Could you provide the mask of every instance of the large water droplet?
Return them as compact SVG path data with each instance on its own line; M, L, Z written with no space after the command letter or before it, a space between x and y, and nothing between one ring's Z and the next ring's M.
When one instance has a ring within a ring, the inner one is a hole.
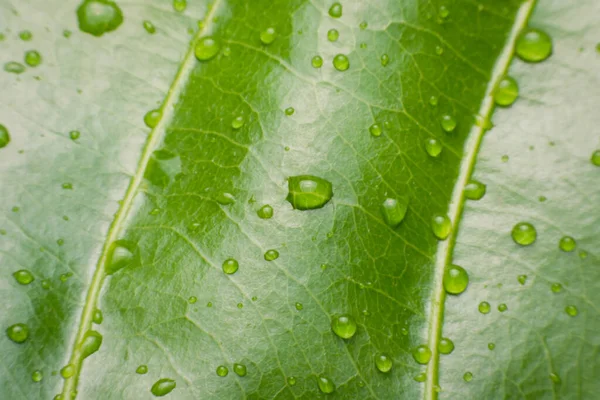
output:
M257 215L262 219L268 219L272 218L273 214L273 208L269 205L267 204L262 207L257 211Z
M380 209L384 219L387 225L394 228L400 225L404 218L407 212L408 206L408 202L403 199L399 200L392 198L387 198L382 204Z
M441 338L438 344L438 349L441 354L451 354L455 347L453 341L448 338Z
M322 207L333 197L332 184L328 181L321 178L309 175L292 176L288 180L288 185L289 191L286 200L291 203L294 209L305 210L317 209Z
M334 18L340 18L342 15L342 6L341 4L336 2L337 3L332 4L332 5L329 10L329 15Z
M38 382L42 381L43 377L43 375L42 371L38 370L34 370L36 371L33 371L31 378L33 382Z
M457 125L456 119L453 116L449 115L443 115L440 120L440 123L443 130L450 133L454 131Z
M216 56L220 49L220 45L214 38L209 36L210 37L204 37L199 39L195 47L195 55L198 60L203 61L207 61L211 59Z
M413 350L412 354L414 359L417 363L425 365L426 364L430 361L432 355L431 351L427 345L419 345Z
M516 44L516 54L523 60L527 62L539 62L544 60L550 56L552 52L552 42L550 36L546 33L540 30L530 28L521 33Z
M30 50L25 53L25 57L24 59L25 63L31 67L35 67L41 64L42 60L42 58L39 52L35 50Z
M157 126L162 117L162 111L159 109L155 109L147 112L144 117L144 121L146 125L150 128L153 128Z
M27 285L34 281L34 277L32 273L30 271L26 270L19 270L15 272L14 271L13 276L18 283L22 285Z
M263 44L268 45L272 43L276 38L276 32L274 28L270 27L262 31L260 35L260 39Z
M160 149L154 151L151 156L144 174L144 178L157 187L164 188L172 182L181 172L182 164L179 156L166 149Z
M430 138L425 141L425 148L427 153L432 157L438 157L441 153L443 148L442 145L437 139L433 138Z
M451 294L460 294L467 288L469 281L468 273L465 269L457 265L450 265L446 268L443 279L443 284L446 291Z
M319 376L317 379L318 385L319 390L323 393L328 394L333 393L335 390L335 386L332 380L328 378L323 376Z
M82 358L86 358L100 349L102 343L103 337L98 331L88 330L85 334L83 339L79 346L82 354Z
M444 240L448 237L451 232L452 228L451 222L448 216L439 214L432 217L432 230L435 236L440 240Z
M10 135L8 130L5 126L0 124L0 148L7 146L10 141Z
M65 379L71 378L71 377L75 375L76 369L74 365L72 364L67 364L67 365L63 367L60 371L61 376Z
M491 306L488 302L484 301L483 301L479 304L478 308L479 312L483 314L488 314L491 310Z
M23 343L28 339L29 335L29 327L25 324L21 323L17 323L8 327L6 330L7 335L9 339L16 343Z
M24 73L26 69L24 65L20 63L12 61L4 63L4 71L11 73L18 74Z
M333 66L339 71L346 71L349 67L350 65L349 60L347 56L343 54L338 54L334 57L333 62Z
M221 365L217 367L216 372L218 376L223 377L227 376L229 371L228 372L228 368L225 366Z
M533 225L527 222L519 222L513 227L512 232L512 237L515 242L516 243L523 246L527 246L532 244L536 241L537 233Z
M375 363L378 370L384 373L388 372L392 369L393 363L392 359L386 354L384 353L380 353L382 354L378 354L375 358Z
M496 88L494 92L494 100L497 105L502 106L509 106L513 104L517 98L519 94L519 88L517 83L514 78L506 75L499 83Z
M338 40L339 36L339 32L335 29L330 29L327 33L327 37L330 42L334 42Z
M81 31L97 36L101 36L105 33L116 30L122 24L123 20L123 15L121 10L116 3L110 0L84 0L77 10L77 14L79 27Z
M267 250L264 255L264 259L267 261L271 261L275 260L279 257L279 253L278 251L274 249L269 249L271 250Z
M136 257L135 256L136 247L134 243L124 240L117 240L110 245L106 263L106 273L109 275L113 274L119 270L126 267L132 266L135 262Z
M353 317L347 314L337 316L333 317L331 323L331 327L334 333L341 338L345 339L349 339L353 337L357 329L357 325Z
M590 160L593 165L598 166L600 167L600 150L597 150L593 152ZM2 147L1 144L0 147Z
M223 272L227 274L233 274L239 269L239 265L238 261L232 258L225 260L222 265Z
M142 375L147 373L148 372L148 368L147 365L139 365L136 370L136 373Z
M578 315L578 310L576 306L572 305L568 305L567 307L566 305L565 311L569 316L574 317Z
M559 246L560 249L565 252L570 252L574 251L576 247L576 243L575 239L569 236L565 236L560 239Z
M233 368L233 370L238 376L243 377L247 375L247 370L246 366L242 364L234 363Z
M168 394L175 389L176 385L176 381L168 378L162 378L155 382L151 388L151 392L154 396L159 397L164 396Z
M471 180L464 188L464 194L467 199L474 200L480 200L485 194L487 189L486 185L480 182L475 180Z
M382 128L377 124L372 124L369 128L369 130L370 134L374 137L378 137L381 136L382 132Z

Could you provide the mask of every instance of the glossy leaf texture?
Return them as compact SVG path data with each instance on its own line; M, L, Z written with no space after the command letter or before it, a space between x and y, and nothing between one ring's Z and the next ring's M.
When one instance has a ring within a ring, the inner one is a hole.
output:
M461 222L462 195L490 110L490 94L508 65L516 34L527 25L533 1L306 1L116 1L0 1L0 50L2 96L0 118L11 139L0 151L0 293L5 300L0 326L27 325L27 339L18 327L0 338L3 357L0 384L5 398L71 398L135 399L162 396L179 399L402 398L581 398L597 392L598 339L597 256L599 169L589 161L597 140L598 56L595 51L597 5L591 0L567 6L557 0L539 4L532 23L552 34L553 57L537 65L513 61L510 72L520 85L520 97L511 108L495 111L493 128L484 135L473 177L487 185L487 194L478 202L466 202ZM471 279L464 293L444 299L441 282L446 258L465 268ZM117 4L124 17L103 25L78 23L78 9L89 3L110 7ZM538 237L532 247L513 244L509 230L522 219L536 226ZM428 366L416 363L412 351L422 344L434 348ZM557 242L563 234L576 238L576 252L560 252ZM437 355L440 333L454 342L450 355ZM485 299L494 311L482 316L476 306ZM564 312L567 305L578 308L575 318ZM560 293L551 292L551 282L563 285ZM426 372L426 383L414 380Z

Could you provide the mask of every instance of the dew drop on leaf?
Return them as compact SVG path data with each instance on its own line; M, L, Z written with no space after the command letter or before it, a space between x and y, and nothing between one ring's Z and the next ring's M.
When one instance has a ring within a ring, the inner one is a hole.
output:
M151 387L150 391L154 396L159 397L165 396L174 390L176 386L176 381L168 378L162 378L155 382Z
M446 268L443 279L443 284L445 289L447 293L454 294L460 294L467 288L469 281L468 273L465 269L457 265L450 265Z
M453 341L448 338L441 338L438 344L438 349L441 354L451 354L455 347Z
M498 305L498 311L500 312L504 312L508 310L508 308L506 304L504 303L502 303Z
M243 126L245 122L243 116L236 116L232 121L231 125L233 129L239 129Z
M46 279L45 279L41 281L41 287L46 290L48 290L50 287L50 281Z
M297 302L296 301L295 306L296 310L300 311L303 310L303 305L301 303Z
M483 314L487 314L491 311L491 307L489 303L485 301L483 301L479 304L478 308L479 312Z
M92 318L93 323L97 324L101 324L103 321L103 314L101 310L97 308L93 311Z
M156 127L160 120L162 116L162 113L160 109L155 109L147 112L144 117L144 122L149 128L153 128Z
M308 175L292 176L288 180L288 195L286 199L293 207L294 209L307 210L322 208L333 196L332 185L329 181L315 176Z
M380 59L381 65L385 67L386 66L389 64L390 58L388 54L383 54Z
M496 346L495 343L490 342L489 344L488 342L488 348L491 352L492 351L494 350Z
M578 310L576 306L572 305L569 305L565 307L565 311L569 316L574 317L578 315Z
M333 393L335 390L335 386L332 380L328 378L323 376L319 376L317 379L318 385L319 390L323 393L328 394Z
M517 83L515 79L509 76L505 76L498 84L494 92L493 96L494 100L497 105L506 107L512 105L515 101L519 94L519 88Z
M470 382L473 378L473 374L470 372L465 372L465 374L463 376L464 381L466 382Z
M276 38L276 32L274 28L270 27L262 31L260 35L260 39L263 44L268 45L272 43Z
M382 128L377 124L372 124L369 128L369 130L370 134L374 137L378 137L381 136L382 132Z
M378 370L384 373L388 372L392 369L393 363L392 359L386 354L384 353L379 353L375 358L375 363Z
M262 219L269 219L273 217L274 211L273 213L273 208L269 205L268 204L263 206L257 211L257 215Z
M447 114L443 115L440 119L440 123L443 130L449 133L454 131L457 125L456 119L452 116Z
M216 374L221 377L225 377L227 376L229 372L227 367L222 365L219 365L216 370Z
M241 364L234 363L233 366L233 370L238 376L242 377L246 376L247 373L247 369L245 365Z
M11 73L18 74L25 72L25 68L26 69L24 65L20 63L12 61L4 63L4 71Z
M30 271L26 270L22 269L24 270L19 270L13 273L13 276L18 283L22 285L27 285L34 281L34 277L32 273Z
M451 232L452 228L451 222L448 216L444 215L434 215L432 218L432 230L435 236L440 240L444 240L448 237Z
M271 250L267 250L264 255L264 259L267 261L271 261L275 260L279 257L279 253L278 251L274 249L269 249Z
M143 26L147 33L148 32L150 34L154 34L156 31L156 29L154 25L151 21L146 20L144 21L143 22Z
M560 384L561 383L561 379L560 378L556 373L552 372L549 375L550 380L556 384Z
M321 56L317 55L312 58L311 63L314 68L321 68L323 64L323 60Z
M520 34L516 43L516 53L523 61L530 62L539 62L544 60L550 56L552 52L552 41L549 35L541 30L529 28Z
M123 15L121 10L115 2L110 0L84 0L77 10L78 23L80 30L98 37L108 32L113 31L119 27L123 21Z
M147 373L148 372L148 368L147 365L139 365L136 370L137 375L138 374L142 374L142 375Z
M33 382L38 382L42 381L43 377L43 373L39 370L34 370L36 371L33 371L31 378Z
M408 206L408 201L399 200L392 198L387 198L382 204L380 208L383 218L387 225L393 228L398 227L403 220L407 212Z
M431 96L429 100L429 104L433 107L437 106L438 102L438 98L435 96Z
M530 245L534 243L537 237L537 233L533 225L527 222L519 222L513 227L511 235L515 243L524 246Z
M289 386L295 386L297 382L296 378L293 376L291 376L287 378L287 382Z
M71 378L75 374L76 370L75 366L72 364L67 364L67 365L63 367L60 371L60 375L65 379Z
M7 335L9 339L16 343L23 343L28 339L29 335L29 327L25 324L21 323L17 323L8 327L6 330Z
M430 138L425 141L425 149L429 156L433 157L437 157L441 154L442 150L442 146L440 142L436 139L434 138Z
M212 37L208 36L199 39L195 47L195 55L198 60L203 61L207 61L211 59L216 56L220 49L219 43Z
M570 252L574 251L576 247L576 243L575 239L569 236L565 236L561 238L559 242L559 249L565 252Z
M0 124L0 148L6 147L10 141L10 134L8 130L5 126Z
M353 317L347 314L337 316L333 317L331 323L331 327L334 333L339 337L343 339L349 339L353 337L357 329L357 325Z
M593 165L598 166L600 167L600 150L597 150L593 152L590 160ZM0 146L1 148L2 146L0 144ZM1 143L1 140L0 142Z
M197 301L197 297L193 296L190 296L188 299L188 303L191 304L195 304Z
M226 260L225 260L222 265L223 272L227 274L234 274L239 268L239 264L237 260L231 258Z
M330 29L327 33L327 37L330 42L334 42L338 40L339 36L339 32L335 29Z
M448 17L450 13L450 12L446 6L442 5L441 7L440 5L438 12L438 16L443 19L449 18Z
M340 18L342 15L342 6L341 4L336 2L337 3L332 4L332 5L329 10L329 15L334 18Z
M412 354L414 359L417 363L425 365L426 364L430 361L432 355L431 351L427 345L419 345L413 350Z
M235 203L235 198L232 193L224 192L223 193L219 193L216 197L215 201L216 200L218 204L223 205L230 205Z
M123 240L117 240L111 244L107 257L106 268L106 273L109 275L113 274L123 268L133 265L135 258L134 253L136 246L131 242Z
M413 379L417 382L424 382L426 381L427 377L426 373L422 372L416 375L415 375Z
M84 359L96 352L100 349L102 343L103 337L98 331L88 330L85 334L83 339L79 346Z
M439 46L436 46L436 47L435 51L437 55L442 55L444 51L443 47Z
M334 57L333 62L333 66L339 71L346 71L349 67L350 65L349 60L347 56L343 54L338 54Z
M527 275L519 275L517 278L518 282L522 285L525 285L527 279Z
M465 197L470 200L480 200L485 194L487 189L486 185L480 182L475 180L471 180L465 185L464 192Z
M30 31L26 30L19 32L19 38L24 41L30 41L33 37L32 33Z
M284 111L287 116L290 116L294 114L295 110L293 107L289 107L284 110L286 111Z
M42 58L39 52L35 50L30 50L25 53L25 57L24 60L27 65L31 67L35 67L42 63Z
M173 9L178 12L184 12L187 7L187 1L185 0L173 0Z
M69 135L72 140L76 140L79 139L80 135L81 135L79 131L75 130L69 132Z

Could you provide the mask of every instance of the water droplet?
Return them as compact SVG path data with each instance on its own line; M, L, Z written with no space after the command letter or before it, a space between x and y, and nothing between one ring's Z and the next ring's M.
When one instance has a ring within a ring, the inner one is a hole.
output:
M31 378L33 382L38 382L42 381L43 377L43 373L39 370L34 370L36 371L33 371Z
M230 193L226 192L222 192L217 195L215 199L218 204L223 205L230 205L235 203L235 197Z
M516 53L523 61L530 62L539 62L544 60L550 56L552 52L552 41L548 34L540 30L530 28L522 32L516 42Z
M463 376L464 381L466 382L470 382L473 378L473 374L470 372L465 372L465 374Z
M184 12L187 6L187 1L185 0L173 0L173 6L174 10L181 13L182 12Z
M63 35L65 38L69 38L72 34L73 33L69 30L64 30L63 33Z
M273 208L269 205L268 204L263 206L257 211L257 215L262 219L269 219L273 217Z
M317 55L312 58L311 63L314 68L321 68L323 64L323 60L321 56Z
M175 389L176 385L176 381L168 378L162 378L155 382L151 388L151 392L154 396L159 397L164 396L168 394Z
M435 96L431 96L429 100L429 104L434 107L437 106L438 102L438 98Z
M388 54L383 54L380 59L381 65L385 67L386 66L389 64L390 59Z
M136 370L136 373L142 375L147 373L148 372L148 368L147 365L139 365Z
M517 278L518 282L522 285L525 285L527 279L527 275L519 275Z
M349 60L347 56L343 54L338 54L334 57L333 62L333 66L339 71L346 71L349 67L350 65Z
M327 33L327 37L330 42L334 42L338 40L339 36L339 32L335 29L330 29Z
M480 182L475 180L471 180L464 188L464 194L467 199L474 200L480 200L485 194L487 189L486 185Z
M103 321L103 314L101 310L97 308L96 308L93 313L92 318L93 323L100 325Z
M37 66L42 62L42 58L39 52L35 50L30 50L25 53L25 57L24 60L26 64L32 67L36 67Z
M75 374L76 370L75 366L72 364L67 364L67 365L63 367L60 371L61 376L65 379L71 378Z
M593 152L590 160L593 165L598 166L600 167L600 150L597 150Z
M337 3L332 4L332 5L329 10L329 15L334 18L340 18L342 15L342 6L341 4L336 2Z
M45 279L41 281L41 287L46 290L48 290L50 287L50 281L46 279Z
M442 55L444 51L443 47L439 46L436 46L436 47L435 51L437 55Z
M440 240L444 240L448 237L451 232L452 228L451 222L448 216L444 215L434 215L432 218L432 229L435 236Z
M331 323L331 327L334 333L338 336L343 339L349 339L353 337L357 329L357 325L353 317L347 314L337 316L333 317Z
M117 240L110 245L106 263L106 273L109 275L113 274L119 270L133 265L135 261L135 254L136 246L131 242L123 240Z
M233 119L231 125L233 129L239 129L243 126L245 122L243 116L237 116L237 117Z
M469 281L468 273L465 269L457 265L451 265L446 268L443 279L443 284L445 289L447 293L454 294L460 294L467 288Z
M388 372L392 369L393 363L392 359L386 354L384 353L380 353L382 354L378 354L375 358L375 363L378 370L384 373Z
M579 254L580 259L584 259L587 258L588 255L587 251L583 250L581 250L580 249Z
M8 130L5 126L0 124L0 148L6 147L10 141L10 134Z
M438 344L438 349L441 354L451 354L455 347L453 341L448 338L441 338Z
M68 183L64 183L61 185L63 189L70 190L74 189L73 188L73 187L72 183L66 182ZM64 241L63 242L64 244Z
M454 131L457 125L456 119L452 116L446 114L441 117L440 122L441 126L443 130L449 133Z
M285 199L292 205L294 209L307 210L321 208L333 197L332 186L330 182L319 177L308 175L292 176L288 180L288 195Z
M420 364L427 364L430 360L432 355L431 351L427 345L419 345L413 350L412 354L415 361Z
M27 285L34 281L34 277L32 273L30 271L26 270L19 270L15 272L14 271L13 276L18 283L22 285Z
M425 141L425 148L427 153L432 157L437 157L441 154L442 150L442 145L437 139L433 138L430 138Z
M560 378L556 373L553 372L549 374L549 377L554 383L559 384L561 383L561 379Z
M443 5L439 7L438 16L443 19L449 18L448 17L450 13L447 7Z
M422 372L418 374L412 378L417 382L425 382L427 378L427 377L426 373Z
M381 136L382 132L382 128L377 124L372 124L369 128L369 130L370 134L374 137L378 137Z
M76 130L72 130L74 131L69 132L69 135L72 140L76 140L79 139L80 135L80 132Z
M267 250L264 255L264 259L267 261L271 261L275 260L279 257L279 253L278 251L274 249L269 249L271 250Z
M478 308L479 312L483 314L487 314L491 311L491 307L489 303L485 301L483 301L479 304Z
M553 283L551 286L551 291L555 293L557 293L561 292L563 287L562 286L560 283Z
M4 64L4 70L7 72L11 73L20 74L24 72L26 68L23 64L16 62L12 61Z
M227 274L234 274L239 268L239 264L237 260L231 258L226 260L222 263L222 267L223 271Z
M512 232L512 237L515 242L516 243L523 246L527 246L532 244L536 241L537 233L533 225L527 222L519 222L513 227Z
M303 310L303 305L301 303L297 302L295 304L295 308L299 311Z
M323 376L319 376L317 379L318 385L319 390L323 393L328 394L333 393L335 390L335 386L333 382L333 381L328 378Z
M268 45L272 43L276 38L276 32L274 28L270 27L265 30L261 32L260 37L261 42L266 45Z
M64 398L62 394L58 394L54 396L53 400L64 400Z
M216 372L218 376L223 377L227 376L229 371L228 372L228 368L225 366L221 365L217 367Z
M199 39L195 47L195 55L198 60L203 61L207 61L211 59L216 56L220 49L219 43L213 38L209 36L210 37L204 37Z
M503 312L507 311L508 308L506 304L504 303L502 303L498 305L498 308L497 306L499 312Z
M285 109L285 114L288 116L290 116L294 114L295 110L293 107L289 107Z
M495 103L500 106L509 106L513 104L517 98L519 94L519 88L517 83L515 79L509 76L505 76L498 84L495 90L493 95Z
M23 31L22 30L19 34L20 39L24 41L29 41L31 40L33 36L31 32L27 30Z
M566 305L565 311L569 316L574 317L578 315L578 310L576 306L572 305L568 305L567 307Z
M565 236L560 239L559 246L560 249L565 252L570 252L574 251L576 246L576 242L575 239L569 236Z
M496 345L494 343L490 342L489 344L488 342L488 348L491 352L492 351L495 349Z
M387 198L382 204L380 208L384 220L389 227L395 228L400 225L404 218L407 212L408 206L408 201L403 200L399 200L392 198Z
M147 112L144 117L144 121L146 125L150 128L154 128L158 124L162 117L162 111L159 109L155 109Z
M296 378L293 376L291 376L287 378L287 382L289 386L295 386L297 382Z
M245 365L241 364L234 363L233 366L233 370L238 376L242 377L246 376L247 372L247 368Z
M102 343L103 337L98 331L88 330L85 334L83 339L79 346L84 359L96 352L100 349Z
M80 30L98 37L108 32L113 31L119 27L123 21L123 15L121 10L116 3L110 0L84 0L77 10L78 22Z
M6 330L7 335L9 339L16 343L23 343L28 339L29 335L29 327L25 324L21 323L17 323L8 327Z
M143 26L146 31L150 34L154 34L156 31L156 29L154 25L151 21L146 20L144 21L143 22Z
M364 21L359 24L359 28L362 30L364 30L368 27L368 23Z
M193 296L190 296L188 299L188 303L191 304L195 304L197 301L197 297Z

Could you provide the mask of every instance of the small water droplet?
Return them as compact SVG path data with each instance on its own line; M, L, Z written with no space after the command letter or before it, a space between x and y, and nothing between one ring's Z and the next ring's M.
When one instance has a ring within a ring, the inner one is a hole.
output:
M561 382L560 376L553 372L549 374L549 377L553 383L560 384Z
M273 217L273 208L269 205L268 204L263 206L257 211L257 215L262 219L269 219Z
M198 60L203 61L207 61L211 59L216 56L220 49L219 43L212 37L208 36L199 39L195 47L195 55Z
M190 296L188 299L188 303L191 304L195 304L197 301L197 297L195 296Z
M327 37L330 42L334 42L338 40L339 36L339 32L335 29L330 29L327 33Z
M110 0L84 0L77 10L78 23L80 30L98 37L108 32L113 31L119 27L123 21L123 15L121 10L116 3Z
M206 306L209 308L210 308L214 305L213 304L212 302L208 302Z
M490 304L486 301L482 301L479 305L478 308L479 312L483 314L488 314L491 310L491 308Z
M434 138L430 138L425 141L425 149L429 156L434 157L438 157L441 153L443 148L441 143L436 139Z
M580 250L578 256L579 254L580 259L586 259L588 255L587 251L583 250Z
M69 131L69 135L72 140L76 140L79 139L80 135L81 135L79 131L75 130L74 130L70 132Z
M443 47L439 46L436 46L436 47L435 51L437 55L442 55L444 51Z
M228 372L228 368L225 366L221 365L217 367L216 372L218 376L223 377L227 376L229 371Z
M39 52L35 50L30 50L25 53L25 57L24 59L25 63L31 67L35 67L42 63L42 58Z
M243 126L245 122L243 116L237 116L237 117L233 119L231 125L233 129L239 129Z
M480 182L475 180L471 180L464 188L464 194L467 199L474 200L480 200L485 194L487 189L486 185Z
M319 390L323 393L328 394L333 393L335 390L335 386L333 382L333 381L328 378L323 376L319 376L317 379L318 385Z
M8 130L5 126L0 124L0 148L6 147L10 141L10 134Z
M323 60L321 56L317 55L312 58L311 63L314 68L321 68L323 64Z
M29 335L29 327L25 324L21 323L17 323L8 327L6 330L7 335L9 339L16 343L23 343L28 339Z
M414 359L417 363L425 365L426 364L430 361L432 355L431 351L427 345L419 345L413 350L412 354Z
M598 166L600 167L600 150L597 150L593 152L590 160L593 165Z
M103 314L101 310L97 308L96 308L93 313L92 318L93 323L100 325L103 321Z
M91 330L88 330L85 334L83 339L79 346L82 356L84 359L88 357L99 350L101 346L103 338L99 332Z
M18 74L25 72L25 68L26 69L24 65L20 63L12 61L4 63L4 71L11 73Z
M297 382L296 378L293 376L291 376L287 378L287 382L289 386L295 386Z
M505 76L498 84L494 92L494 100L497 105L506 107L512 105L518 97L519 93L519 88L517 83L515 79L509 76Z
M51 285L50 286L50 281L46 279L45 279L41 281L41 287L46 290L48 290L49 289Z
M147 112L144 117L144 121L146 125L150 128L153 128L157 126L162 117L162 111L159 109L155 109Z
M245 365L241 364L234 363L233 366L233 370L238 376L243 377L247 375L247 368Z
M289 107L285 109L285 114L288 116L290 116L294 114L295 110L293 107Z
M460 294L467 288L469 281L468 273L465 269L457 265L451 265L446 268L443 279L443 284L445 289L447 293L454 294Z
M565 236L561 238L559 242L559 249L565 252L570 252L574 251L576 247L576 243L575 239L569 236Z
M147 373L148 371L148 369L147 365L139 365L136 370L135 372L138 374L142 375Z
M450 234L452 229L452 225L450 220L448 216L439 214L432 217L432 229L434 234L437 238L441 240L445 240Z
M184 12L187 6L187 1L185 0L173 0L173 6L174 10L181 13Z
M438 12L438 16L443 19L449 18L448 17L450 13L450 12L446 6L442 5L441 7L440 5Z
M168 378L162 378L155 382L151 388L150 392L156 397L160 397L164 396L168 394L174 390L176 386L176 381Z
M66 182L68 183L64 183L61 185L63 189L70 190L74 189L73 188L73 187L72 183ZM64 241L63 242L64 244Z
M36 371L33 371L31 378L33 382L38 382L42 381L43 377L43 373L39 370L34 370Z
M288 195L285 199L292 205L294 209L307 210L322 208L333 196L332 185L329 181L315 176L307 175L302 175L298 176L293 176L288 179Z
M24 270L19 270L13 273L13 276L18 283L22 285L27 285L34 281L35 278L31 272L23 269Z
M278 251L274 249L269 249L271 250L267 250L264 255L264 259L267 261L271 261L275 260L279 257L279 253Z
M337 3L332 4L332 5L329 10L329 15L333 18L340 18L342 15L342 6L341 4L336 2Z
M447 114L443 115L440 119L440 123L443 130L449 133L454 131L457 125L456 119L452 116Z
M517 278L518 282L522 285L525 285L527 279L527 275L519 275Z
M561 292L563 288L561 284L559 283L553 283L551 286L551 291L555 293L557 293Z
M33 37L32 33L30 31L26 30L19 32L19 36L21 40L26 41L30 41Z
M470 382L473 378L473 374L470 372L465 372L465 374L463 376L464 381L466 382Z
M276 38L276 32L274 28L270 27L265 30L261 32L260 37L261 42L266 45L268 45L272 43Z
M234 274L239 268L239 264L237 260L231 258L226 260L225 260L222 265L223 272L227 274Z
M412 378L417 382L425 382L427 378L427 377L426 373L422 372L418 374Z
M429 104L434 107L437 106L438 102L438 98L435 96L431 96L429 100Z
M343 339L349 339L353 337L357 329L357 325L353 317L347 314L337 316L333 317L331 321L331 327L334 333L338 336Z
M339 71L347 71L350 65L349 60L347 56L343 54L338 54L334 57L333 62L333 66Z
M501 157L501 161L504 163L508 162L509 161L509 157L508 155L504 155Z
M67 29L63 30L63 35L65 38L69 38L72 34L73 33L69 30L65 30Z
M63 367L60 371L61 376L65 379L71 378L75 374L76 370L75 366L72 364L67 364L67 365Z
M359 24L359 28L362 30L364 30L368 27L368 23L364 21Z
M230 193L226 192L222 192L217 195L215 199L219 204L224 206L226 205L230 205L235 203L235 197Z
M384 373L388 372L392 369L393 363L392 359L386 354L384 353L379 353L375 358L375 363L378 370Z
M512 232L512 237L515 243L523 246L527 246L533 244L537 238L537 234L536 230L533 225L527 222L519 222L513 227Z
M144 21L143 22L143 26L146 31L150 34L154 34L156 31L156 29L154 25L151 21L146 20Z
M448 338L441 338L438 344L438 349L441 354L451 354L455 347L453 341Z
M504 303L500 303L502 304L499 304L497 308L499 312L503 312L507 311L508 308L506 304Z
M576 306L572 305L568 305L567 307L566 305L565 311L569 316L574 317L578 315L578 310Z
M135 256L136 246L131 242L123 240L117 240L110 245L106 263L106 273L109 275L113 274L119 270L133 265L135 261Z
M390 58L388 54L383 54L380 59L381 65L385 67L386 66L389 64Z
M541 62L550 56L552 52L552 40L548 34L538 29L529 28L522 32L518 38L516 44L516 53L523 61L530 62Z
M387 198L382 204L380 208L384 220L389 227L396 228L402 222L406 215L408 207L408 201L404 200L399 200L392 198Z
M296 310L300 311L303 310L303 305L301 303L297 302L296 301L295 306Z
M495 349L496 345L494 343L490 342L489 344L488 342L488 348L491 352L492 351Z

